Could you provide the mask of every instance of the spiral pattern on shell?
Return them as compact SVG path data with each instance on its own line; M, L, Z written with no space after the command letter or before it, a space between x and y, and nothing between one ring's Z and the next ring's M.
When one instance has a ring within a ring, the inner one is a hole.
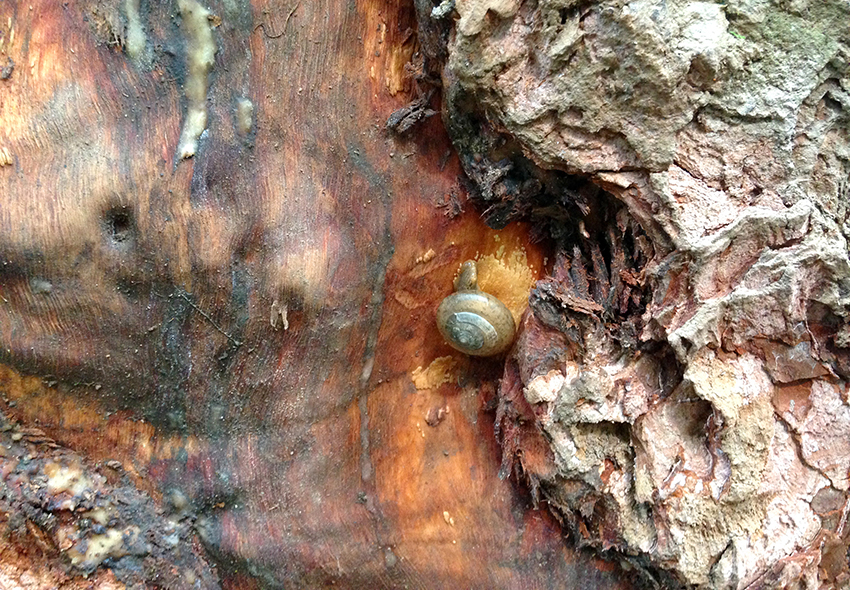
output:
M492 356L505 351L514 342L515 326L512 314L504 304L492 295L476 289L472 290L459 291L445 298L441 303L437 312L437 321L438 327L446 342L459 351L475 356Z

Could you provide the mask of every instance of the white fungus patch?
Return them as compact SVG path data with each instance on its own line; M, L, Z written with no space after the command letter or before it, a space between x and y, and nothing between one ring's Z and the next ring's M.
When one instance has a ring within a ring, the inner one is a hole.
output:
M242 98L238 100L236 108L236 124L238 132L242 135L247 135L251 130L253 123L253 119L254 107L252 102L246 98Z
M183 22L182 27L186 38L187 64L187 73L184 87L187 103L187 111L178 147L178 159L193 157L197 151L198 139L207 126L207 115L206 102L208 86L208 75L213 65L216 50L209 19L212 13L195 0L177 0Z
M129 554L139 554L138 548L134 549L138 544L140 533L139 527L130 526L123 529L109 528L100 534L94 534L85 538L78 538L75 534L66 532L66 537L70 542L66 552L73 566L85 571L90 571L97 567L107 558L118 559Z
M93 521L101 525L107 525L112 515L113 511L111 506L107 504L106 506L100 506L86 512L83 515Z
M147 40L145 32L142 26L139 11L139 4L140 0L124 0L124 10L127 21L127 28L125 44L125 48L128 55L131 59L138 60L143 56Z
M74 496L80 496L84 491L92 489L92 483L83 473L82 468L78 465L64 465L52 462L45 465L44 472L47 476L47 489L49 493L56 494L67 492Z
M115 529L108 529L102 534L92 536L84 542L75 545L67 551L73 565L85 570L96 567L108 557L118 558L125 555L122 531Z

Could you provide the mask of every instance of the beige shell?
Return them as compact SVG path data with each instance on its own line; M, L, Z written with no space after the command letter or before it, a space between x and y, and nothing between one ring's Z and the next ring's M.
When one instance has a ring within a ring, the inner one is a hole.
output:
M473 356L492 356L505 351L512 345L515 336L516 328L512 314L504 304L493 296L480 290L477 284L477 269L473 261L466 261L455 283L456 292L443 299L437 311L437 322L438 328L448 344L460 351Z

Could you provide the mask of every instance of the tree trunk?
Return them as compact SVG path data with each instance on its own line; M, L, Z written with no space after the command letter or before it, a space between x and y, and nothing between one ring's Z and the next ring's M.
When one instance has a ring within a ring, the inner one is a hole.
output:
M499 473L500 452L492 429L499 361L470 361L441 341L434 312L462 261L478 257L483 287L495 277L518 277L500 289L520 315L533 280L542 272L544 250L529 243L527 225L492 231L465 201L459 166L439 117L422 116L415 138L399 138L384 129L390 114L416 98L417 43L413 7L389 2L200 2L128 2L6 2L0 5L3 59L0 218L0 334L7 449L2 453L5 532L1 585L88 587L84 574L104 588L118 585L178 588L334 587L355 588L619 587L612 566L565 545L559 523Z
M848 584L850 428L847 381L850 376L850 263L848 259L850 163L850 7L844 2L540 2L456 0L458 19L448 46L447 120L465 169L499 224L530 213L534 225L549 225L556 252L548 278L537 283L500 387L498 421L506 461L589 545L640 556L655 567L662 584L714 588L844 587ZM594 186L571 182L568 174L580 175ZM476 134L476 122L485 120L489 128Z
M850 16L846 3L528 2L509 0L302 2L90 1L0 3L0 349L3 413L0 502L6 545L0 552L0 585L29 587L380 588L627 588L637 584L709 587L835 587L847 581L850 412L846 393L850 367L848 225ZM519 328L510 352L491 358L469 357L451 348L438 333L435 312L465 259L476 260L479 288L503 300Z

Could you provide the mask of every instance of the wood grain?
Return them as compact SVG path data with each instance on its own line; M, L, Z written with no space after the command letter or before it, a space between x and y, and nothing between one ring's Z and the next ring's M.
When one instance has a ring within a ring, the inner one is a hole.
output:
M440 340L433 314L463 259L493 255L507 264L520 251L532 279L542 270L545 251L529 243L527 226L513 225L498 233L487 228L471 207L452 218L440 204L463 200L460 171L438 116L425 120L407 140L386 133L386 117L414 96L404 68L417 49L412 7L403 2L216 2L209 4L216 55L208 81L208 123L192 159L179 160L177 147L186 112L186 31L176 3L141 3L146 44L129 59L124 3L36 1L0 4L4 54L15 63L11 77L0 81L0 145L11 154L12 163L0 170L0 359L8 366L0 376L5 412L26 423L37 423L57 440L94 460L119 459L138 486L154 496L177 489L195 506L200 538L218 561L224 586L233 588L268 586L369 588L595 588L620 586L613 567L570 549L552 516L531 508L523 492L499 475L500 458L490 408L500 362L462 359ZM448 381L416 389L413 373L448 355L454 358ZM244 120L245 100L254 107L248 126Z

